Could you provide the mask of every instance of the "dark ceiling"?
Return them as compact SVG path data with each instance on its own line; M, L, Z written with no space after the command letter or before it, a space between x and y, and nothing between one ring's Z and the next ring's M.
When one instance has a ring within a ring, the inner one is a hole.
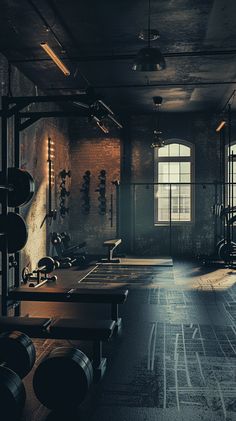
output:
M151 0L151 27L158 30L161 35L160 39L152 42L152 47L159 46L166 59L166 69L159 72L136 72L131 69L134 56L147 43L138 38L139 30L147 28L148 0L1 0L0 31L0 51L42 89L48 94L63 93L79 93L85 90L88 83L104 96L105 102L117 111L142 112L149 112L153 110L152 96L163 96L163 111L177 112L215 110L221 108L236 86L236 0ZM47 42L58 54L70 68L71 74L68 78L61 73L40 47L40 42Z

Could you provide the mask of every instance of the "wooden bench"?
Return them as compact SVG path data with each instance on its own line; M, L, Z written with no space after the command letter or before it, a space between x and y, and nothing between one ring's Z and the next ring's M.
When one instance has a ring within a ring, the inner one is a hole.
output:
M122 240L120 239L114 239L110 240L104 241L103 246L106 247L107 247L108 252L108 256L106 259L102 259L102 262L105 263L120 263L120 259L117 259L113 258L113 253L116 247L120 244L121 244Z
M115 321L118 330L121 325L121 319L119 316L119 304L125 303L128 295L128 289L105 289L101 288L91 289L78 287L69 289L68 288L48 287L42 287L37 289L33 289L25 287L20 287L9 291L9 299L17 301L30 301L53 302L89 303L111 304L111 319Z
M69 318L55 318L57 319L34 317L10 317L4 316L0 318L0 332L2 333L8 331L18 330L34 338L61 339L69 339L89 341L93 341L93 358L94 380L97 381L101 379L105 372L106 368L106 359L102 355L102 342L111 340L116 325L114 320L97 320L85 321Z

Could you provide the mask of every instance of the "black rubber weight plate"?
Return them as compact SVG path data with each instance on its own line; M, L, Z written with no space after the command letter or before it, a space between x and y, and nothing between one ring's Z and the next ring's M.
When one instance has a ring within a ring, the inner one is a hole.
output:
M36 370L33 381L34 390L36 395L40 402L50 409L72 407L79 405L85 398L88 392L91 382L91 376L90 371L86 365L85 360L79 356L76 348L61 348L61 351L56 350L52 351L48 358L43 361Z
M26 394L24 386L19 376L15 373L9 369L5 367L0 367L0 397L1 403L0 407L1 415L1 420L14 421L18 420L23 410L26 398Z
M9 212L6 217L0 214L0 233L4 233L7 235L8 247L8 252L13 253L21 250L25 246L27 242L28 236L27 228L24 220L18 213ZM0 250L2 250L4 241L3 236L4 235L0 235Z

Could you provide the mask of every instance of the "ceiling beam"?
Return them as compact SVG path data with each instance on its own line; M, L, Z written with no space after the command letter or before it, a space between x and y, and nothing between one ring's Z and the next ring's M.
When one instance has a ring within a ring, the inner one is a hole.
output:
M162 82L143 84L129 84L111 85L107 85L99 86L93 85L93 88L99 90L105 89L109 89L132 88L143 88L168 87L189 86L200 86L229 85L236 84L236 81L215 81L213 82L210 81L206 82ZM73 90L77 91L81 90L79 88L67 87L63 86L65 87L54 87L48 88L44 87L44 90L51 91L58 91L62 90L73 91Z
M133 60L136 56L135 52L132 54L116 54L98 55L82 56L84 55L76 56L60 57L64 60L67 61L67 60L79 62L108 61L118 61ZM201 51L175 52L162 52L163 56L167 58L195 57L213 56L226 55L236 55L236 49L229 50L223 50ZM49 58L27 58L25 59L12 59L9 61L13 64L18 63L37 62L41 62L50 61L52 60Z

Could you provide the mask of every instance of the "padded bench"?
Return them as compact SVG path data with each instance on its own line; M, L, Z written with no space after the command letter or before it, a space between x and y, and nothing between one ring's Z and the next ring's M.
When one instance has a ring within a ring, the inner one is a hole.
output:
M128 294L128 289L105 289L101 288L99 289L77 288L65 289L67 288L49 287L42 287L37 289L33 289L25 287L20 287L9 291L9 299L17 301L32 301L55 302L91 303L111 304L111 319L115 321L118 329L121 325L121 319L119 316L119 310L118 305L122 304L126 301Z
M11 317L3 316L1 317L0 318L0 332L3 332L8 330L10 331L15 330L20 331L32 337L41 337L42 333L44 335L47 331L47 329L51 323L52 319L51 318L29 317Z
M114 240L110 240L104 241L103 246L106 247L107 247L108 252L108 256L106 259L102 259L102 263L120 263L120 259L114 259L113 256L113 252L118 245L121 244L122 240L120 239L112 239Z
M99 320L83 321L76 319L58 318L53 320L50 318L28 317L10 317L4 316L0 318L0 332L2 333L8 331L18 330L32 337L38 338L57 339L69 339L89 341L93 341L93 358L94 380L97 381L102 377L106 369L106 358L103 358L102 353L102 342L111 340L116 324L114 320Z

